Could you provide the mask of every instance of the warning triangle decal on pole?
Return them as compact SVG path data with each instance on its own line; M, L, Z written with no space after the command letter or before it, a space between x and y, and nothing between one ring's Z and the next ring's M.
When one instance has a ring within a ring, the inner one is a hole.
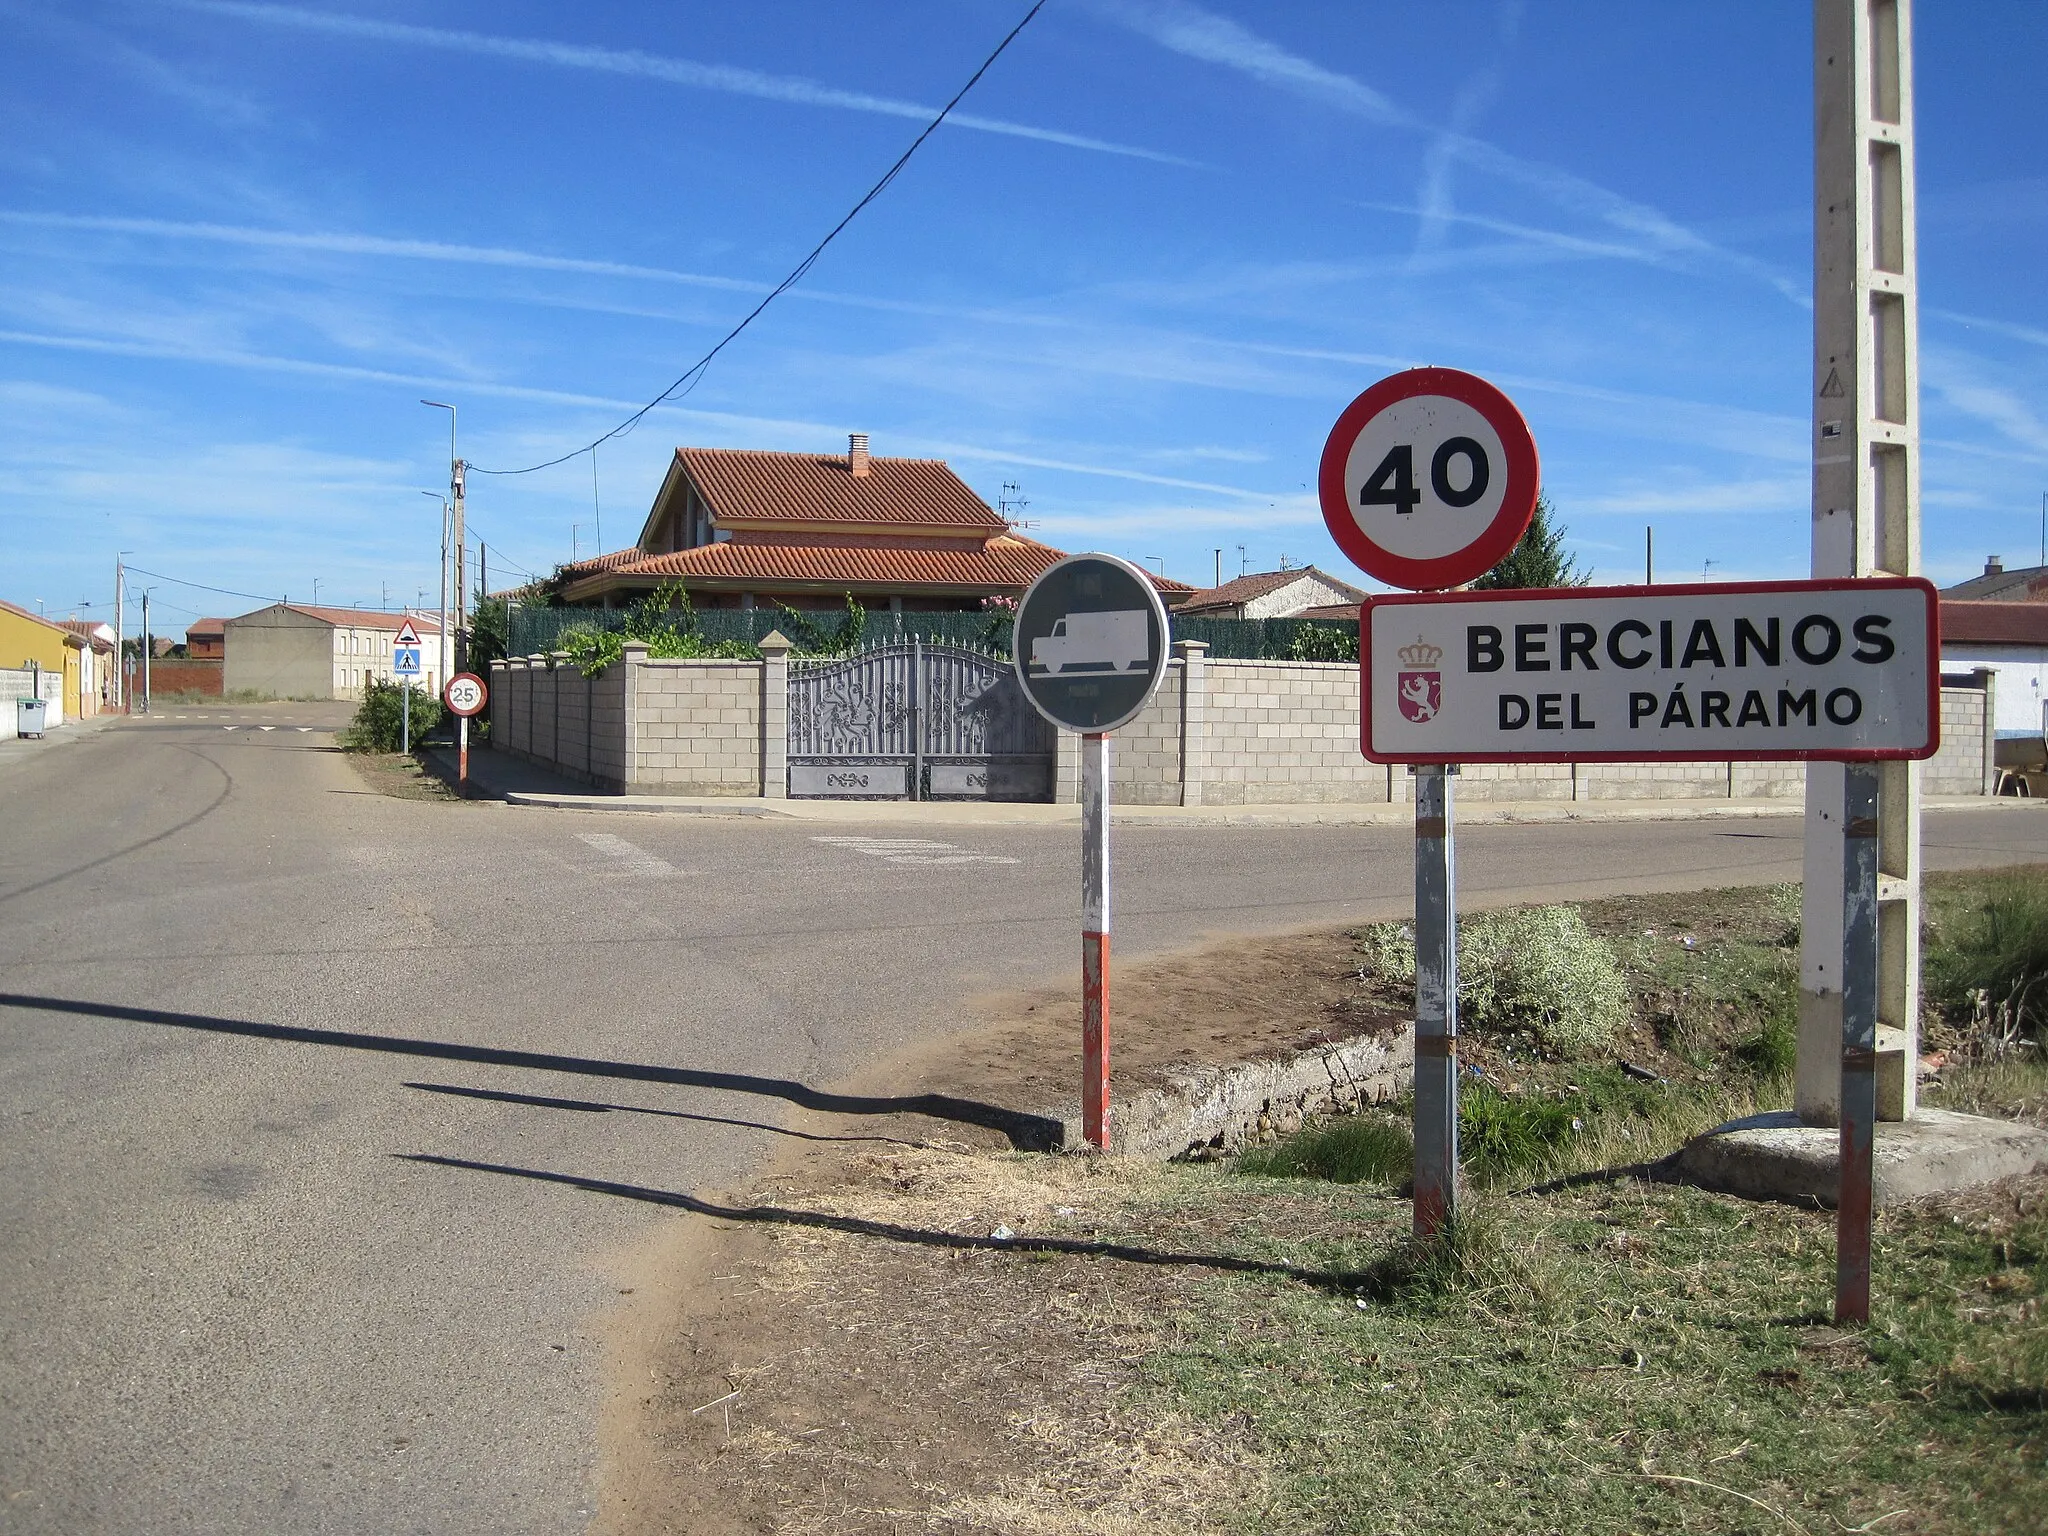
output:
M411 619L407 618L402 623L393 641L394 646L417 646L422 643Z

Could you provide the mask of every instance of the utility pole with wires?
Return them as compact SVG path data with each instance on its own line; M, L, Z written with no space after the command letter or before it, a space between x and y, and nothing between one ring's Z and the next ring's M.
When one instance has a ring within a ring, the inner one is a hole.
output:
M151 589L144 588L141 599L142 649L142 713L147 714L150 708L151 686L151 666L153 643L150 631L149 607Z
M128 702L127 697L125 639L125 570L123 560L124 552L117 552L115 604L116 651L114 708L124 710Z
M437 654L439 662L439 675L444 678L450 675L449 663L451 659L448 596L450 508L446 497L435 491L420 492L437 500L441 510L441 564L439 592L437 597L439 628L437 640ZM418 595L423 607L424 592L422 588Z
M466 598L467 594L465 563L466 543L464 524L465 463L458 455L457 427L458 413L455 405L422 399L421 404L450 411L450 522L449 545L453 561L453 598L452 611L454 652L452 670L443 671L443 681L455 671L467 668Z
M593 444L591 455L594 530L598 553L602 555L605 551L601 528L601 508L599 495L598 446Z

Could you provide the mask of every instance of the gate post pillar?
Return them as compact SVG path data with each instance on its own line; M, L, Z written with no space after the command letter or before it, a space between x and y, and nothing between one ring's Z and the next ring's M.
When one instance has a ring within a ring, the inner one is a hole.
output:
M1203 786L1207 777L1208 759L1206 736L1206 642L1183 640L1174 643L1173 650L1181 662L1181 734L1180 749L1181 806L1198 807L1203 804Z
M788 796L788 657L793 644L777 630L772 630L758 642L763 658L760 716L762 732L760 757L762 766L761 794L764 798L781 799Z

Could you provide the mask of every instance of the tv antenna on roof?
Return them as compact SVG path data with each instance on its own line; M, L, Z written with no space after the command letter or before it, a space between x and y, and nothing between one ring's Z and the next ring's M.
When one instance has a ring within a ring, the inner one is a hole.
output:
M1240 576L1245 575L1248 569L1248 561L1247 546L1241 543L1235 546L1240 556Z
M1020 515L1031 503L1021 496L1021 483L1006 480L1002 485L997 504L998 515L1012 528L1034 528L1040 526L1037 520L1024 520Z

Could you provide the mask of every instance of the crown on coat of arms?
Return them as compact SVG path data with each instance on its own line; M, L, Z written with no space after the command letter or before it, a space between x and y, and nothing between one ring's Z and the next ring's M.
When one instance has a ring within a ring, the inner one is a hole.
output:
M1397 654L1403 666L1412 669L1434 668L1440 663L1443 652L1439 647L1429 644L1419 636L1413 645L1398 648Z

